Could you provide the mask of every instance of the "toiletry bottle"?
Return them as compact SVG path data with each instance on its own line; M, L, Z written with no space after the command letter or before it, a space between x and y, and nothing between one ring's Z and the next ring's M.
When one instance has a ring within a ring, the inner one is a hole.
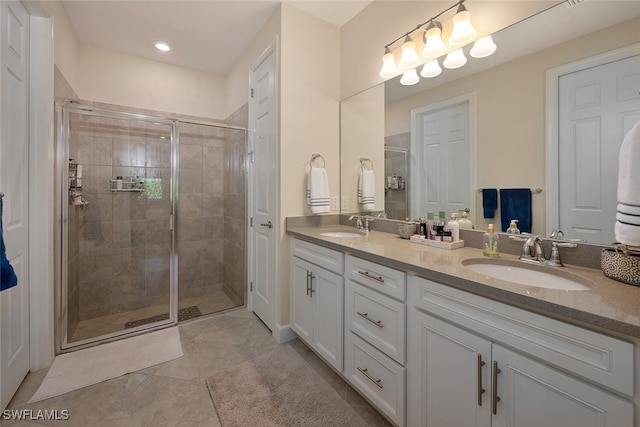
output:
M472 222L468 219L468 215L466 211L462 211L461 213L461 217L458 221L459 227L461 229L471 229L474 227L473 226Z
M419 232L420 236L425 236L425 239L427 236L427 229L426 220L424 216L420 216L419 221Z
M393 174L392 178L391 179L391 189L398 189L398 179L396 174Z
M511 220L509 228L507 229L506 233L511 234L521 234L520 230L517 228L517 224L518 220Z
M450 230L452 238L451 242L456 242L460 240L459 231L459 225L457 221L457 215L456 213L452 213L449 221L447 224L447 228Z
M434 217L434 213L433 211L429 211L427 215L427 224L426 222L427 231L426 238L433 240L433 231Z
M123 180L122 176L117 176L116 179L116 189L118 190L122 190L123 188Z
M494 231L494 225L489 223L487 231L483 236L483 255L488 257L497 258L499 257L498 247L498 243L499 237Z

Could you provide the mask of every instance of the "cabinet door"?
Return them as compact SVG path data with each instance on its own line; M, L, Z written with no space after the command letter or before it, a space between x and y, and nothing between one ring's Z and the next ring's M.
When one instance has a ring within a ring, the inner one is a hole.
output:
M310 298L313 302L314 308L314 325L313 346L322 357L335 368L341 372L343 367L343 302L344 298L343 285L343 277L318 267L312 269Z
M491 346L490 342L453 325L414 309L412 313L411 326L411 338L409 342L410 362L408 383L409 420L408 425L433 427L490 426L491 422L490 401Z
M291 328L295 331L299 338L313 346L312 336L313 324L313 301L310 297L310 279L312 271L316 267L309 263L296 257L293 257L291 267Z
M555 370L550 367L507 349L495 343L492 348L493 368L497 375L496 379L497 383L496 394L499 398L493 420L493 427L517 426L522 427L558 426L569 427L580 427L613 426L620 427L633 425L633 407L631 403L588 384ZM496 366L500 372L495 371Z

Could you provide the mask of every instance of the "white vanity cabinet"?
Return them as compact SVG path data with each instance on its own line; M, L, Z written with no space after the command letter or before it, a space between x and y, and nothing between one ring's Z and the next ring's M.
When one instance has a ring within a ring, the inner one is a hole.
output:
M410 296L408 367L408 426L563 426L633 426L633 345L627 342L519 309L420 278L413 277L409 280Z
M403 426L405 418L405 394L406 370L404 366L406 355L406 273L357 257L345 255L345 362L344 375L353 386L368 398L381 412L398 425Z
M343 279L344 255L340 252L293 238L291 246L292 259L291 268L291 327L296 334L311 347L328 363L341 373L343 369L343 312L344 290Z

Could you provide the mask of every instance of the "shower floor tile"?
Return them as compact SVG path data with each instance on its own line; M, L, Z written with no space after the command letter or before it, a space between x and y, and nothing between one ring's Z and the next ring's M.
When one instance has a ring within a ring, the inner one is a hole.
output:
M127 323L142 319L163 315L167 313L167 309L166 305L160 305L142 309L121 313L80 321L76 329L71 336L68 342L75 342L100 336L124 330ZM201 313L205 315L229 309L236 306L226 294L222 291L218 291L208 294L184 299L179 302L179 310L193 306L197 306Z

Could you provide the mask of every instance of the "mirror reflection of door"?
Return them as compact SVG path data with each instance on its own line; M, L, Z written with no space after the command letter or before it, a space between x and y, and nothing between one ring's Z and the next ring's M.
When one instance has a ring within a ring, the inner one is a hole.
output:
M625 133L640 119L640 54L596 66L586 65L584 69L563 75L559 78L558 94L559 112L559 226L567 237L583 239L590 242L609 244L615 242L614 229L617 200L618 154Z
M433 211L436 215L440 211L445 211L447 217L454 212L458 212L473 205L472 200L470 154L472 146L470 112L472 95L464 95L446 101L412 110L411 127L411 215L415 218Z

